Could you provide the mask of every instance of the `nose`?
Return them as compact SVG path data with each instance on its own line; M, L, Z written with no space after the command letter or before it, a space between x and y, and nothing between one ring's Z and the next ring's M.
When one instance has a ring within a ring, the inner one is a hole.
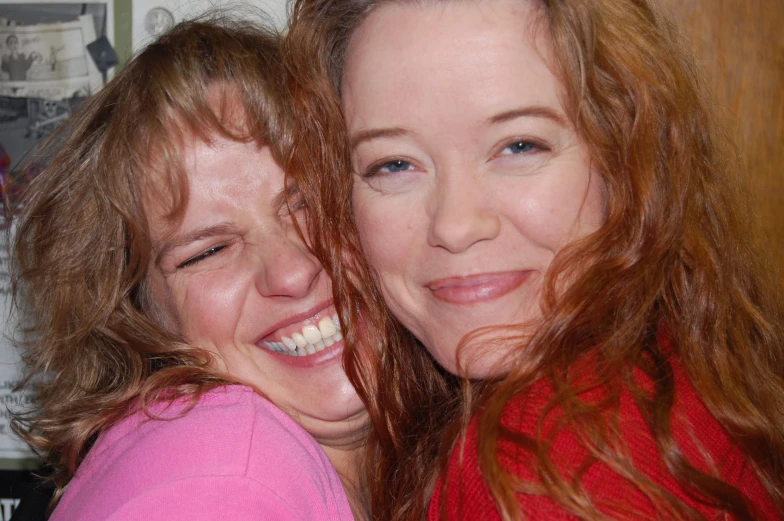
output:
M270 298L278 297L299 298L306 297L316 288L317 282L323 271L321 264L310 252L294 230L281 230L273 236L268 235L259 247L261 251L260 267L256 283L258 291L262 296Z
M488 188L483 185L483 181L472 174L466 175L447 175L436 181L436 186L431 196L430 207L430 225L428 233L428 242L431 246L443 248L455 254L464 252L477 242L494 239L500 233L500 221L492 206L492 199L487 192Z

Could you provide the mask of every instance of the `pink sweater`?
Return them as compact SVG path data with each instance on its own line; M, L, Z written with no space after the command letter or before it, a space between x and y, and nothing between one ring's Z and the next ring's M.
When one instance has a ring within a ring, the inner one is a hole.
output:
M100 437L83 462L49 521L162 521L271 520L333 521L353 519L341 482L326 456L314 439L283 412L247 387L227 386L206 393L194 408L182 417L165 421L151 420L141 412L132 415L110 429ZM175 417L184 408L181 402L167 410L160 406L155 412L165 418Z

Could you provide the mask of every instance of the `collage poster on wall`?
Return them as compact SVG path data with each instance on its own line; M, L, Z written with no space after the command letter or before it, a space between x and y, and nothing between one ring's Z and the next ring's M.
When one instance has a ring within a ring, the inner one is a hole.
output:
M42 3L34 3L27 0L0 0L0 191L6 212L0 215L0 324L0 460L30 460L34 456L10 430L10 410L22 408L29 402L29 395L13 390L21 375L21 364L14 342L20 338L15 319L11 314L9 255L7 248L10 230L7 216L22 209L24 189L46 165L46 161L35 157L32 152L64 122L81 102L104 85L111 73L96 57L96 41L111 51L113 6L111 1L78 2L58 0ZM7 516L0 504L0 521ZM7 497L8 492L0 491L0 499ZM9 464L6 468L20 468Z
M28 0L0 0L0 198L3 202L0 225L0 521L8 521L19 508L46 508L52 491L42 487L38 477L40 461L10 429L11 411L25 409L30 403L30 394L14 390L23 373L16 344L21 338L16 318L12 315L8 244L13 220L10 216L23 209L25 189L47 165L49 160L34 153L71 115L86 98L100 89L111 76L118 61L114 48L113 0L89 0L82 2L67 0L51 0L39 3ZM20 507L20 499L27 507Z

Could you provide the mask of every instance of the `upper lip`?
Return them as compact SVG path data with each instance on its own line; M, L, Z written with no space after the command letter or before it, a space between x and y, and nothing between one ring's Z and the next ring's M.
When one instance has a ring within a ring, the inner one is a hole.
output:
M321 311L327 308L333 304L333 299L330 298L302 312L291 315L289 315L284 319L275 324L266 330L263 334L259 336L259 341L260 341L278 330L293 324L304 321L316 315Z

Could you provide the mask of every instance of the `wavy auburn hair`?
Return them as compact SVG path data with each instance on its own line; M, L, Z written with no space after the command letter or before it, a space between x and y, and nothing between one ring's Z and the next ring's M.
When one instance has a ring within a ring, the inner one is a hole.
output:
M296 0L283 55L298 83L292 87L296 107L313 123L297 126L292 170L304 179L303 194L311 209L314 246L333 277L336 302L346 326L347 372L368 406L374 429L368 449L367 480L375 519L423 520L437 478L470 418L481 408L478 427L480 468L504 520L523 517L514 493L524 489L498 462L497 442L506 438L533 455L543 492L582 519L604 519L581 487L556 469L545 439L520 440L500 427L505 404L540 380L548 380L556 393L544 411L560 406L565 418L580 417L566 426L584 440L591 456L614 469L635 469L630 459L606 449L616 441L605 422L606 410L588 407L578 397L581 387L568 376L588 356L599 362L590 383L607 389L609 404L617 403L621 387L633 395L671 475L695 498L739 519L755 518L741 493L729 484L692 466L677 447L670 425L675 385L671 357L676 356L701 400L746 455L779 508L784 507L784 315L780 285L757 241L728 150L690 59L667 20L646 0L538 0L557 75L562 80L564 108L605 180L607 193L606 220L597 232L562 249L549 269L541 298L545 317L533 334L520 334L512 371L501 380L470 384L445 375L385 308L372 271L362 254L352 213L350 151L340 108L340 86L348 44L365 17L388 0ZM700 519L701 515L633 470L623 474L671 519ZM633 383L636 368L656 382L652 394L646 394ZM670 350L659 345L656 338L664 323L672 342ZM380 349L356 348L359 335L363 343ZM463 340L481 342L485 335Z
M183 215L188 195L182 152L189 139L210 142L215 136L273 146L274 153L286 136L281 124L279 38L273 30L221 16L181 23L133 58L102 90L87 99L43 152L51 161L26 194L26 205L16 225L14 241L14 297L24 327L20 345L27 372L20 386L29 386L35 394L32 409L13 418L13 429L53 466L55 483L60 494L97 436L133 410L136 404L164 397L193 396L227 381L210 369L211 360L208 354L186 345L176 332L165 328L145 283L154 253L144 200L152 195L162 198L174 221Z

